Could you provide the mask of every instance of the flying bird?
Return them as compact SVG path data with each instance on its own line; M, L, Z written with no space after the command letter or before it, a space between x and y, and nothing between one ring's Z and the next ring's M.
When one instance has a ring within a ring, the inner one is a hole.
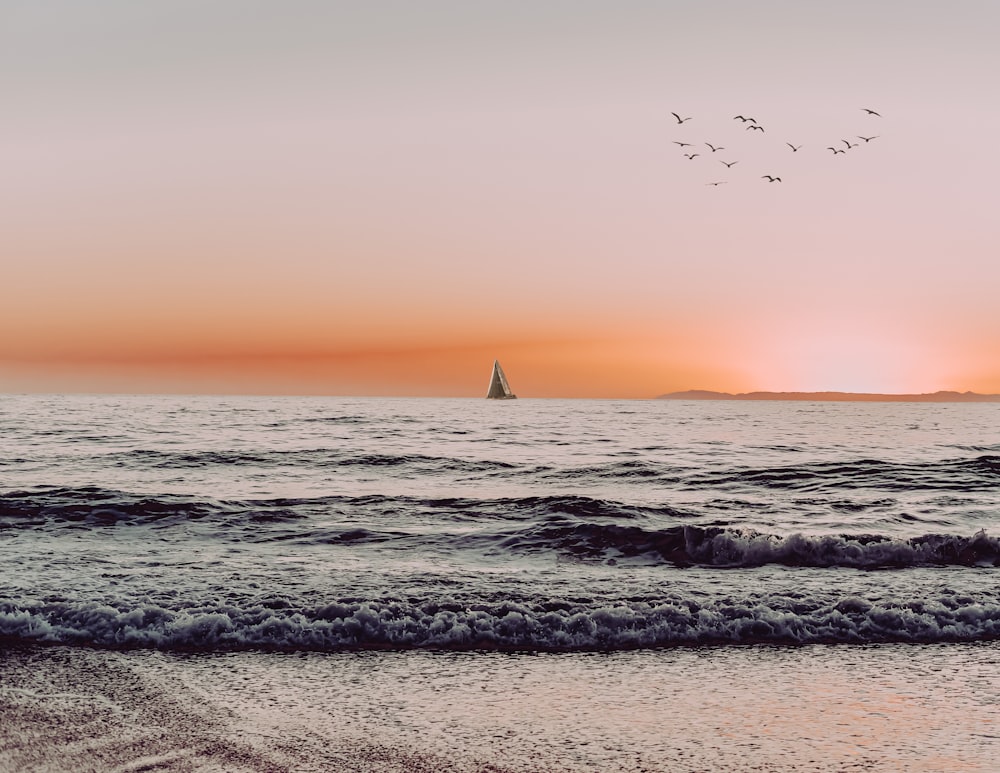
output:
M721 163L727 166L727 168L732 168L730 167L734 165L739 162L738 161L728 162L720 160L720 164Z
M791 148L793 152L797 152L802 146L801 145L797 146L795 146L791 143L786 142L787 145Z
M842 138L842 142L843 142L847 145L847 149L852 149L850 148L859 147L857 143L852 144L847 140L843 140Z
M877 117L881 117L881 115L877 112L873 110L866 108L861 108L862 110L868 114L873 115Z
M712 152L716 152L720 150L724 150L725 148L720 146L720 147L713 146L711 143L705 143L705 145L709 147L712 151Z
M745 123L748 122L756 123L755 119L751 117L745 117L741 115L736 115L738 116L734 116L733 120L740 120Z
M773 176L769 175L764 175L763 174L762 179L766 179L771 183L776 182L780 182L782 181L780 177Z
M692 160L696 157L700 155L701 154L695 153L689 154L685 153L684 155L690 160Z
M757 130L763 132L764 130L763 126L757 125L746 126L746 130Z
M841 153L845 153L846 151L838 149L834 147L828 147L834 154Z
M867 143L876 138L878 138L879 134L871 137L866 137L858 135L858 138L863 140Z
M678 141L674 141L674 145L675 143L681 147L691 146L691 143L687 143Z
M691 120L691 117L683 118L680 117L677 113L673 112L670 114L673 115L676 119L679 125L686 121Z
M727 181L718 181L716 182L712 182L706 183L706 185L713 186L717 186L722 184L726 184Z

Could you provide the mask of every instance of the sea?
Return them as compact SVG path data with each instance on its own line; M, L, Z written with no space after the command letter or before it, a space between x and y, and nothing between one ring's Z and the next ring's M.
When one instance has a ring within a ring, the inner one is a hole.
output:
M0 395L0 770L527 771L875 770L996 771L1000 757L1000 404L830 402L59 395Z

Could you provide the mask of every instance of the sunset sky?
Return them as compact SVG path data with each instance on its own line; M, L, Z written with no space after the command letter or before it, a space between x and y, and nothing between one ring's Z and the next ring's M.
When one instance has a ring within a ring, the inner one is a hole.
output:
M952 389L1000 393L1000 126L1000 4L993 0L596 2L365 2L221 0L7 0L0 5L0 261L0 392L173 392L477 396L485 394L492 361L499 357L518 395L542 397L644 397L682 389L919 392ZM735 115L755 116L766 131L749 133ZM688 160L674 141L694 142L699 156ZM844 138L860 146L834 155Z

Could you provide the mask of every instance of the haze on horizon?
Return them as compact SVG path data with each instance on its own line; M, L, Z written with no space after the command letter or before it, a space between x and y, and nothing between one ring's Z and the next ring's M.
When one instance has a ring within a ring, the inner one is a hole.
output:
M991 98L1000 66L1000 5L982 0L865 3L701 2L379 3L155 0L33 3L16 0L0 9L0 75L6 100L0 177L0 392L176 392L481 396L494 358L500 358L518 395L643 398L680 390L922 393L946 390L1000 393L999 221L995 214L1000 106ZM753 113L768 127L768 140L716 187L727 171L712 158L684 159L673 140L747 143L731 117ZM835 158L824 146L859 133L880 138ZM672 111L693 120L678 128Z

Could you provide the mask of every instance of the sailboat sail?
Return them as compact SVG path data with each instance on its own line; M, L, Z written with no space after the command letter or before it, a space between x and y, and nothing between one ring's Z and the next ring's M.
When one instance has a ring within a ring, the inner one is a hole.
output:
M495 359L487 396L488 399L514 399L516 397L511 390L505 375L498 361Z

